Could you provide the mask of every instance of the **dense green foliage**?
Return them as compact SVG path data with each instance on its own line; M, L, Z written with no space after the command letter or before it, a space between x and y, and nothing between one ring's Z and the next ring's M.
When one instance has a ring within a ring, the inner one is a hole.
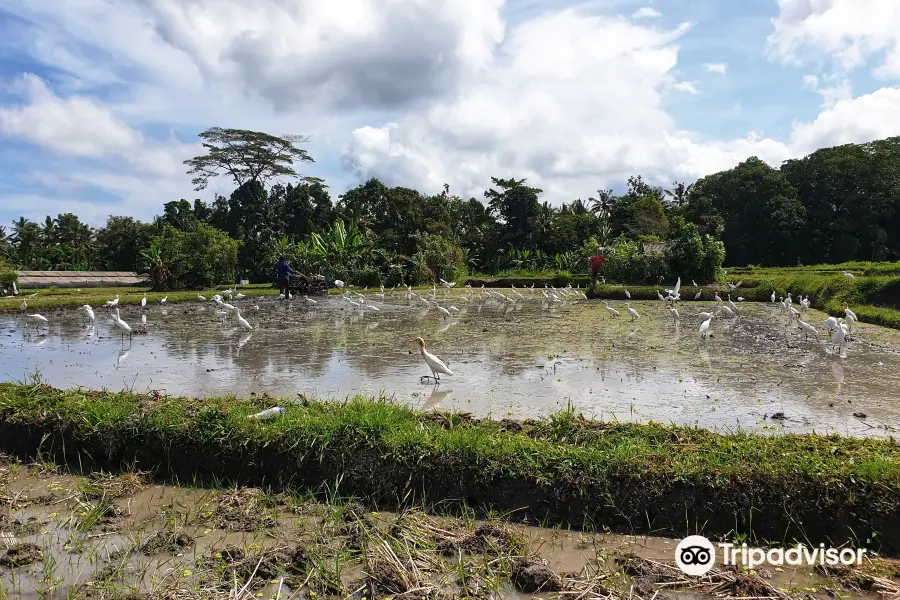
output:
M313 161L295 145L303 138L279 138L255 132L214 128L200 135L208 153L186 161L197 188L204 188L210 177L229 176L237 189L227 197L218 195L210 202L181 200L168 202L151 224L112 215L104 226L94 231L69 213L38 223L19 218L9 232L0 229L0 253L21 269L149 269L152 240L173 236L166 227L191 232L200 222L220 230L239 242L236 267L229 280L271 281L274 257L285 252L302 270L317 271L362 284L455 280L469 273L495 274L513 271L549 271L588 274L588 257L600 246L609 247L609 262L601 273L608 279L647 283L676 274L702 282L715 280L721 263L778 266L799 264L900 258L900 138L823 149L775 169L755 158L691 184L675 183L670 190L654 187L638 176L629 178L624 194L599 189L594 196L552 207L541 199L542 191L517 178L491 178L483 199L460 198L445 185L440 193L428 194L404 187L389 188L374 178L333 200L324 182L295 172L294 165ZM659 240L668 243L662 256L646 255L640 241ZM220 266L206 264L202 270L219 273Z
M838 544L850 537L870 548L900 548L900 532L890 525L900 501L900 451L895 441L811 435L756 435L744 432L721 434L695 428L586 421L570 410L515 426L490 420L473 420L460 415L427 415L394 404L358 398L341 403L284 404L287 412L275 422L250 421L246 416L270 405L268 400L156 398L141 394L54 390L37 382L25 385L0 384L0 450L56 453L78 465L83 460L115 461L140 469L153 467L159 475L184 478L212 475L222 480L312 487L341 480L342 490L392 502L410 495L436 501L465 498L473 505L492 506L528 517L580 524L591 518L596 524L672 534L697 524L712 534L747 533L774 540L802 536L816 542L825 537Z
M160 233L151 240L150 249L145 255L149 261L147 270L150 274L156 290L205 288L224 283L232 283L237 262L238 242L227 236L224 232L204 223L196 223L188 230L181 230L170 225L165 227Z

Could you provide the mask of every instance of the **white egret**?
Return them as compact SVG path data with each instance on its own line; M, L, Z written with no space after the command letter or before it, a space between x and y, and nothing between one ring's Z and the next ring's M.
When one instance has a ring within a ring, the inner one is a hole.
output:
M699 300L701 296L702 292L703 291L699 291L695 294L694 299L695 300Z
M111 308L117 306L119 302L119 295L116 295L114 299L110 300L105 303L106 306Z
M855 277L852 273L848 272L843 272L843 276L847 278L848 279L855 279Z
M631 304L626 302L626 310L628 313L632 318L631 320L633 321L640 318L640 316L638 312L629 305Z
M242 328L248 330L252 330L253 328L247 320L241 316L239 308L235 310L238 322Z
M837 318L831 316L824 320L824 324L826 328L829 332L833 332L837 328L839 323Z
M120 313L118 308L116 308L114 319L114 323L119 330L123 339L126 332L129 336L129 340L132 336L132 328L120 317Z
M23 300L19 308L23 311L27 309L27 301Z
M620 312L606 304L605 308L610 314L611 316L615 317L620 316Z
M245 294L241 293L237 293L234 297L237 299L240 299L246 297Z
M443 307L439 306L436 305L438 310L442 313L445 317L450 316L450 311L447 309Z
M773 291L770 297L770 301L774 304L776 300L776 294L774 290Z
M312 299L307 296L304 296L305 303L306 302L310 304L317 304L318 302Z
M453 375L452 371L447 366L443 361L425 349L425 342L420 336L412 340L417 343L420 353L431 371L432 371L432 377L437 384L440 381L439 374ZM427 376L423 376L423 378L427 378Z
M723 312L729 316L734 316L734 311L729 307L724 305L720 305L716 308L720 311L718 312Z
M206 299L203 295L199 294L197 294L197 296L198 300L202 301L206 301Z
M844 304L844 308L845 316L853 321L858 321L858 318L854 311L853 312L845 302Z
M678 312L674 307L675 306L669 306L669 311L672 316L674 321L678 321L680 318L680 316Z
M343 288L345 287L345 283L341 280L337 280L337 279L333 281L335 287L339 288Z
M710 313L709 317L701 323L699 330L702 338L706 338L709 334L709 330L713 317Z
M147 321L147 318L146 313L142 313L141 318L141 323L145 325Z
M46 324L48 323L48 319L42 315L38 314L31 314L33 315L29 315L29 318L35 321L40 324Z
M695 287L699 287L695 280L692 279L692 285Z
M146 292L143 296L143 297L141 300L141 307L144 308L146 307L147 301Z
M806 338L804 339L808 339L808 335L812 334L818 342L818 333L816 329L808 323L798 318L798 326L805 332Z
M18 289L15 281L13 281L12 284L13 294L14 296L18 296L19 295L19 291Z
M657 290L657 292L656 292L658 297L661 301L665 301L665 297Z
M165 304L167 300L167 296L165 296L160 300L160 304Z
M84 311L88 318L92 325L95 319L95 315L93 310L91 306L87 304L84 305L79 308Z
M698 315L699 319L700 317L701 322L707 320L713 316L713 313L707 312L700 312Z
M731 300L730 294L728 294L728 304L730 308L734 311L738 310L737 309L737 305Z
M448 307L448 310L451 312L456 313L460 312L458 308L452 305Z
M221 310L220 311L216 311L216 313L221 323L224 323L228 314L227 311Z
M719 294L716 292L714 297L717 302L722 302L722 300Z
M631 296L630 292L626 289L624 289L624 293L626 297L626 298L630 299L631 297Z

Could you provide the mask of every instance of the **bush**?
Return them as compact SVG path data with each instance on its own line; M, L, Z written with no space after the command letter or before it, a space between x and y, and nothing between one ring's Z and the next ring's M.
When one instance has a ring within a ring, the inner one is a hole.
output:
M660 277L667 277L671 274L668 263L664 255L656 253L645 254L641 242L620 237L615 240L611 246L606 248L605 255L608 261L600 270L600 274L610 280L639 284L644 283L656 283Z
M0 287L5 288L11 288L13 283L18 281L18 274L11 264L1 257L0 258Z
M417 252L413 260L421 266L426 266L433 275L448 281L455 281L468 275L462 249L456 244L441 236L426 233L417 235Z
M234 283L237 261L238 242L220 230L199 222L192 231L183 231L168 225L160 235L153 238L151 246L159 249L155 264L148 265L156 289L202 289L225 283Z
M708 235L701 235L699 229L696 225L676 216L670 221L670 235L665 255L669 263L669 267L673 273L688 280L693 278L701 283L707 283L715 281L724 261L725 255L724 244Z

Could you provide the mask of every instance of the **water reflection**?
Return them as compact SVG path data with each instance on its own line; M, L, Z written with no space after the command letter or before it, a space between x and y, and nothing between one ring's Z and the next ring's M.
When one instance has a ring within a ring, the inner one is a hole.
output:
M76 311L56 312L40 332L15 316L0 318L0 366L6 379L22 380L22 373L40 370L44 379L53 385L104 388L164 389L170 394L198 395L268 393L292 398L299 391L311 396L342 397L356 393L385 394L423 409L462 410L495 417L540 415L572 404L579 410L596 417L754 428L772 426L763 416L778 411L787 413L786 428L872 435L890 432L864 425L852 417L853 410L866 412L871 425L900 423L895 390L900 382L900 334L870 326L859 326L842 359L825 344L817 344L760 305L741 304L739 317L715 319L710 338L700 343L698 312L712 309L706 304L684 304L677 323L660 302L632 303L643 316L639 321L610 317L600 303L567 304L451 301L460 311L447 318L420 302L397 296L374 311L356 308L337 298L322 299L318 304L259 300L259 311L248 305L242 311L254 330L240 330L231 314L222 325L212 305L184 304L145 311L125 306L121 318L147 332L122 342L106 309L97 310L95 326L87 326ZM411 340L418 335L426 339L429 349L444 360L456 373L434 389L418 379L429 372ZM147 324L137 325L145 313Z

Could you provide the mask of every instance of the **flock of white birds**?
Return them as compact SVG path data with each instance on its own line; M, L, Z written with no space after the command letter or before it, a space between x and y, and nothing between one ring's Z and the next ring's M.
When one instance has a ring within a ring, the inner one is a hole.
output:
M558 288L552 286L517 288L513 285L506 294L496 289L476 289L467 284L463 296L437 297L437 284L433 284L430 293L420 294L408 286L404 293L408 305L420 303L437 311L446 319L461 311L450 302L480 305L489 302L513 305L525 302L540 302L540 310L552 310L556 307L588 299L583 290L570 287ZM818 330L802 317L810 308L810 297L800 297L795 307L791 292L779 298L773 289L770 299L771 304L788 317L789 325L795 321L806 337L813 336L817 342L823 342ZM714 292L715 307L709 312L699 312L699 333L702 340L710 335L711 325L715 317L736 317L739 313L738 303L744 302L744 298L738 295L736 304L730 294L742 286L740 282L728 284L729 292L724 300L718 292ZM232 313L238 325L246 331L253 330L253 326L242 316L240 308L230 303L247 297L233 288L214 294L208 301L215 304L217 317L223 324ZM845 345L857 316L846 304L843 318L828 317L823 322L832 342L844 356ZM341 297L349 307L363 311L381 312L376 302L385 302L386 289L382 286L370 299L363 293L348 288ZM422 377L439 383L441 375L454 374L441 359L426 350L424 339L418 337L413 339L432 374ZM103 306L110 311L110 323L120 334L121 339L133 336L133 327L121 318L118 306L120 299L117 295ZM658 299L665 304L673 320L680 322L678 303L681 299L681 278L673 288L657 292ZM630 304L631 295L625 288L625 311L633 321L642 317ZM86 304L79 308L87 318L89 326L93 327L96 316L93 308ZM40 327L50 323L45 316L36 313L26 316ZM147 294L141 300L141 322L146 325ZM612 318L620 317L621 313L607 302L604 307ZM440 285L450 290L457 284L440 279ZM303 302L311 306L319 302L303 295ZM289 291L287 296L280 294L278 299L292 301L294 297ZM26 297L19 308L24 312L28 306ZM693 295L693 300L701 300L702 290ZM197 301L207 302L207 298L197 293ZM335 285L340 288L346 287L342 281L336 281ZM160 305L166 305L167 296L160 299ZM399 286L395 286L394 293L403 293ZM259 311L259 305L254 303L252 310ZM853 274L845 273L846 277L853 278Z

